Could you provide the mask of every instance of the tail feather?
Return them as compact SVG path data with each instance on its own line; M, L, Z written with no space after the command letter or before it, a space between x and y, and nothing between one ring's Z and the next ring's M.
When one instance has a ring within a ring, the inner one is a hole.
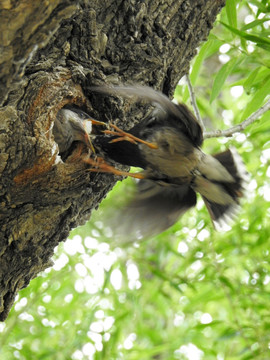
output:
M236 196L236 198L243 196L243 192L248 181L248 174L243 163L242 159L234 147L231 148L221 153L217 154L213 156L226 168L226 170L230 173L234 180L231 186L232 191L231 196Z
M218 180L212 179L207 179L207 172L203 178L197 180L197 186L196 190L201 194L207 208L214 224L215 228L220 229L225 229L235 218L239 210L239 206L240 198L243 197L246 184L248 180L248 174L240 156L234 148L232 148L224 152L214 155L214 157L228 172L231 176L231 179Z
M228 205L222 205L208 201L204 196L203 198L204 202L210 215L215 228L218 230L226 230L229 225L233 221L235 220L240 208L238 204L237 203Z

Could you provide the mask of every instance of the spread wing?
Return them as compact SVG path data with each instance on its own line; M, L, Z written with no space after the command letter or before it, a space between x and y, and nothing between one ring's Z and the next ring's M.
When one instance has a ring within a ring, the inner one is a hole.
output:
M132 97L132 96L141 101L146 100L156 106L163 109L163 110L167 115L169 120L173 121L181 127L195 145L200 146L203 140L203 136L201 127L192 113L184 104L176 104L170 101L170 99L165 95L147 86L136 85L134 86L116 86L112 87L104 86L94 86L89 89L94 92L105 93L103 94L119 95L123 97Z
M196 193L186 185L178 186L162 185L150 180L140 180L137 184L137 190L128 204L116 213L116 216L112 217L109 225L112 229L115 236L124 242L141 239L147 237L159 234L171 226L190 208L196 205Z

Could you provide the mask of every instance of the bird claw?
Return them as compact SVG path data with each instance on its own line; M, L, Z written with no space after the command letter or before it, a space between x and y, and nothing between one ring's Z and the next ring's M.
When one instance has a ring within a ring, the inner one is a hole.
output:
M90 118L86 120L92 121L92 125L100 125L108 128L102 132L109 135L117 136L117 138L111 140L112 143L122 141L128 141L134 144L141 143L147 146L152 149L157 149L158 147L156 144L148 142L136 137L130 133L126 132L119 128L115 125L111 123L108 124L104 122ZM131 173L123 171L117 169L113 166L108 164L103 158L95 156L95 158L87 158L83 160L87 164L91 165L91 168L87 170L93 172L110 173L118 176L131 177L139 179L143 179L145 178L144 174L140 173ZM87 137L86 142L91 150L93 154L95 154L95 150L91 141L89 134L85 131ZM114 130L109 130L108 127L110 127Z
M91 158L84 159L84 162L92 166L88 171L94 172L109 173L119 176L127 176L139 179L143 179L144 175L141 173L131 173L123 171L117 169L111 165L108 164L104 159L100 157L96 157L95 159L91 159Z
M129 133L124 131L115 125L111 123L108 125L114 129L115 130L105 130L103 131L105 134L117 136L119 137L110 141L113 143L121 141L128 141L134 144L136 144L139 142L147 146L152 149L157 149L158 147L155 143L151 143L143 140Z
M85 134L85 142L94 154L95 154L95 150L89 135L86 129L86 126L84 122ZM104 122L96 120L92 118L87 118L89 119L84 119L91 121L92 125L103 126L107 127L109 125Z

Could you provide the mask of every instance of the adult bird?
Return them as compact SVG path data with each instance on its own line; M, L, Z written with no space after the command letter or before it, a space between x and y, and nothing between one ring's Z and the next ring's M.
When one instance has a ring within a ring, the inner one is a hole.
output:
M90 89L94 92L109 95L128 97L134 97L136 101L145 101L155 106L153 112L130 130L126 135L119 138L119 134L114 135L113 131L107 131L107 135L98 136L95 143L105 155L108 158L125 165L139 167L144 170L139 177L143 178L137 182L137 191L130 203L122 210L117 218L118 232L123 234L128 233L137 238L159 233L166 229L175 223L181 215L196 204L196 192L201 195L211 217L213 223L216 228L224 228L234 218L239 205L239 200L243 195L244 185L247 180L247 172L240 156L233 147L223 152L212 156L204 153L201 149L203 141L203 135L201 127L191 111L183 104L176 104L170 101L168 97L163 94L145 86L97 86ZM128 134L143 141L130 141Z

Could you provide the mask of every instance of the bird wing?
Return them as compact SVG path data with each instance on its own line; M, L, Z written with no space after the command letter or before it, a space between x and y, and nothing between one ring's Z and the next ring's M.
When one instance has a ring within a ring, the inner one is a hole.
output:
M178 219L182 215L190 208L196 205L196 193L186 185L174 186L164 186L150 180L139 180L137 183L137 191L127 205L117 212L116 216L112 217L109 224L115 236L121 241L126 242L140 239L158 234L162 232L174 224Z
M120 95L124 97L134 97L140 100L147 100L154 105L163 109L168 116L168 120L171 117L175 119L179 122L179 125L183 125L184 131L190 138L195 145L199 146L202 144L203 138L202 131L201 127L194 116L188 108L183 104L176 104L171 101L167 96L147 86L136 85L134 86L116 86L112 87L104 86L94 86L89 89L95 92L103 93L105 94Z

